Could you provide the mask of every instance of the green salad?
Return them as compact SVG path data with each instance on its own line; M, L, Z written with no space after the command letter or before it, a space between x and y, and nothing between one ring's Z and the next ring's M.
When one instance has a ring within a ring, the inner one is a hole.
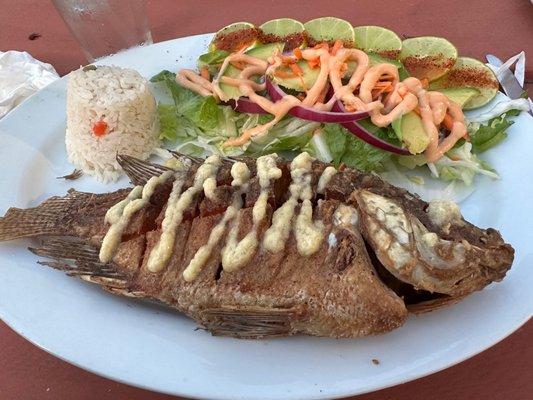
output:
M258 156L274 152L289 157L305 150L321 161L378 173L402 173L414 184L423 185L426 181L411 172L425 170L436 180L471 185L478 173L497 179L498 173L482 159L482 153L496 146L507 137L507 130L513 123L512 119L528 106L519 100L503 100L481 115L464 119L467 133L458 140L435 161L428 162L425 150L429 145L419 110L404 112L386 126L377 126L371 117L357 120L357 126L373 136L404 150L404 154L395 154L362 140L340 123L323 122L287 114L278 119L269 113L247 113L236 107L243 87L220 84L221 95L206 95L177 83L175 73L164 70L150 80L165 96L159 101L160 135L165 147L190 155L199 156L216 153L229 156ZM401 41L393 31L375 26L353 27L345 21L329 17L303 24L289 19L270 21L259 27L246 23L233 24L218 31L206 52L198 60L199 74L214 82L222 76L238 79L239 66L223 62L231 55L239 52L272 62L272 54L284 61L287 53L293 59L273 72L269 69L270 77L288 95L302 100L316 82L322 67L314 67L313 60L299 59L300 49L319 48L324 44L334 55L335 48L357 48L369 55L371 66L387 63L396 66L399 79L389 84L385 72L371 93L386 105L392 85L404 82L410 77L416 77L428 91L437 91L464 110L479 108L491 102L497 93L497 82L491 70L477 60L458 56L455 47L445 39L432 37L412 38ZM253 128L269 127L239 146L226 146L227 140L237 138ZM439 140L445 140L453 125L444 123L439 128ZM358 64L347 60L344 73L349 75ZM258 87L264 78L251 77ZM481 73L490 80L488 85L479 78ZM268 92L257 90L259 94L268 98Z

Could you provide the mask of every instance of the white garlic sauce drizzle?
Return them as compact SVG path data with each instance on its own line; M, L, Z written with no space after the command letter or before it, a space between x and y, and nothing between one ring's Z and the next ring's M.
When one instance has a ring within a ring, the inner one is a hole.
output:
M242 195L247 191L249 184L250 172L246 164L241 162L235 162L231 169L231 174L233 178L231 185L236 188L233 197L232 204L227 208L222 218L216 226L211 231L207 243L199 248L183 272L184 279L188 282L193 281L198 275L208 260L214 248L222 238L228 224L238 216L239 211L243 205Z
M134 187L130 193L126 198L115 205L108 210L105 217L105 221L111 224L102 242L99 254L100 261L104 263L109 262L114 256L122 238L122 234L129 222L132 215L143 207L147 205L157 186L167 181L173 173L173 171L167 171L160 175L150 178L144 187L138 186Z
M263 247L268 251L275 253L283 250L288 239L292 228L293 229L297 245L298 250L302 255L307 256L314 254L319 249L324 238L323 231L324 227L321 221L314 222L312 218L312 207L311 203L312 195L311 181L312 163L314 160L306 151L294 158L291 164L291 172L292 182L289 188L291 194L284 204L274 212L272 219L272 224L265 234L263 240ZM303 200L300 211L293 228L292 223L294 217L294 210L298 203L298 200Z
M239 217L233 222L229 232L226 244L222 251L222 265L224 270L229 272L234 271L247 264L254 255L258 245L258 226L265 219L268 200L269 190L273 181L279 179L282 175L282 171L277 166L276 162L277 158L277 154L270 154L258 158L256 163L257 167L257 175L259 179L260 193L253 207L252 213L253 217L253 225L251 230L244 238L239 241L237 239L239 228Z
M147 265L147 269L151 272L157 272L163 269L170 258L173 250L176 232L183 219L183 214L193 201L195 196L204 189L204 185L205 181L211 178L215 178L222 161L218 155L212 155L206 159L204 163L198 168L194 180L193 185L180 195L181 188L173 187L173 193L171 193L172 201L169 199L162 224L162 233L157 244L150 253Z
M329 166L325 168L320 177L317 186L317 193L322 194L323 194L327 186L332 178L337 172L337 171L333 166Z
M100 251L100 259L105 263L112 258L120 242L122 234L132 215L147 204L156 187L175 173L175 178L166 208L159 240L150 253L147 265L148 270L155 273L163 269L171 257L178 228L182 221L185 210L189 207L197 194L203 190L207 198L216 199L216 176L222 162L218 154L207 158L197 170L192 186L182 192L185 181L182 175L169 170L158 177L151 178L144 187L136 186L125 199L110 208L106 214L105 221L111 224ZM260 193L252 209L253 225L251 231L238 242L239 222L239 211L243 206L242 195L249 189L250 171L246 164L241 162L234 163L231 170L232 185L235 189L232 202L217 225L211 231L207 243L199 248L184 271L183 276L186 281L194 280L208 260L213 250L223 237L229 224L229 230L225 246L222 250L222 265L225 271L234 271L247 264L255 253L259 244L258 237L258 227L266 217L269 191L274 181L281 178L283 172L277 166L277 154L271 154L257 158L257 175L259 179ZM310 256L319 250L324 239L324 224L320 221L313 221L313 209L311 201L313 194L311 184L313 158L305 152L299 155L292 161L290 169L292 182L289 187L290 197L274 212L271 225L266 231L263 238L263 246L267 251L276 252L283 250L291 232L293 230L298 251L302 256ZM317 188L317 193L322 193L330 180L337 171L332 167L327 167L320 176ZM295 210L300 200L302 201L299 213L294 218Z

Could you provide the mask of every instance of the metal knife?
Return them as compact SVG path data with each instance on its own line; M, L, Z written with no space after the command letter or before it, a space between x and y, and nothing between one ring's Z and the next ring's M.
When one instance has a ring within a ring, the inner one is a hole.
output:
M522 87L510 69L506 68L498 74L498 79L502 88L507 95L512 99L516 99L524 97L528 97L526 91ZM496 67L500 67L503 64L501 60L495 56L487 53L486 57L487 61L492 65Z
M533 101L529 97L527 91L525 91L514 74L513 74L509 68L507 68L499 72L497 77L503 90L511 99L515 99L524 98L528 99L530 107L528 113L533 116ZM491 54L487 54L486 58L489 64L497 68L501 67L503 63L499 58Z

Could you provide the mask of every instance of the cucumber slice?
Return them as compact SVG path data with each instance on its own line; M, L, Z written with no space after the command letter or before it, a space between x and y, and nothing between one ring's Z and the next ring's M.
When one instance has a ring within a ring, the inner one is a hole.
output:
M402 42L402 48L400 54L400 59L406 68L410 75L422 79L434 80L442 76L450 70L454 65L457 59L457 50L450 42L443 38L426 36L407 39Z
M244 47L250 47L257 43L259 34L258 30L253 24L246 22L236 22L221 29L217 32L209 45L209 51L213 51L217 49L231 52L242 49Z
M354 27L355 39L355 43L356 47L368 53L374 53L390 59L396 59L398 56L402 48L402 42L396 33L388 29L377 26L360 26L358 27Z
M285 49L290 50L303 45L305 40L305 26L300 22L290 18L281 18L268 21L263 24L259 27L260 33L260 41L264 43L281 42L285 43Z
M310 45L314 45L318 43L325 42L331 43L337 40L341 40L346 46L353 46L355 39L355 35L353 27L349 22L335 17L321 17L307 22L304 24Z
M307 61L302 60L297 62L298 66L300 67L303 72L303 77L290 77L284 78L274 75L272 78L274 81L285 88L294 90L300 92L304 92L308 89L312 87L316 80L320 72L320 68L311 68L307 62ZM292 70L288 67L283 66L278 69L282 72L286 72L287 74L291 74Z
M454 88L463 88L468 87L477 89L480 93L473 97L464 104L463 109L468 110L480 107L488 103L496 96L499 88L499 83L493 71L483 63L475 59L466 57L459 57L454 66L446 75L430 84L430 89L435 90Z

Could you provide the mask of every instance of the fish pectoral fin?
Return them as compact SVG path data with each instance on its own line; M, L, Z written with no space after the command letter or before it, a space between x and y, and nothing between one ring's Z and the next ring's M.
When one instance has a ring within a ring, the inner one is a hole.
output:
M457 296L447 296L447 295L435 298L436 299L427 300L417 303L407 305L407 308L410 313L417 314L421 314L429 312L445 307L450 306L462 300L467 294L463 295Z
M66 272L70 276L76 276L86 281L98 284L107 288L124 288L127 284L127 277L112 263L100 263L98 255L98 250L90 245L84 240L71 237L52 237L42 240L40 247L28 247L30 251L38 256L50 259L52 261L39 261L38 263L42 265Z
M210 332L215 336L228 336L246 339L253 339L271 337L288 336L297 332L293 326L301 314L297 308L273 308L251 307L221 307L219 308L209 308L201 311L199 321L202 328Z

